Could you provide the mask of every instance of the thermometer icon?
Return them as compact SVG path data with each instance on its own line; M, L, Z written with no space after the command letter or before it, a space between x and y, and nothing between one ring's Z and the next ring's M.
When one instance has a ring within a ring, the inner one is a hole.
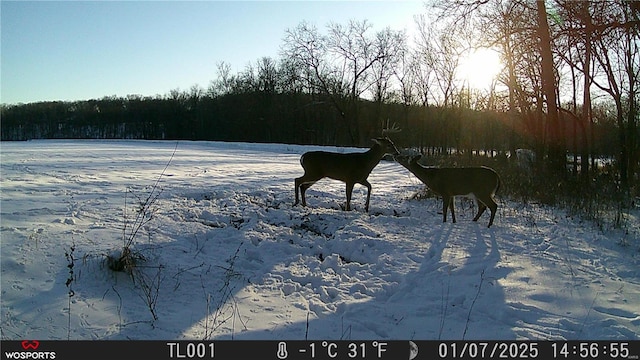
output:
M284 342L279 342L278 345L277 356L278 358L283 360L287 358L288 357L288 353L286 347L286 343Z

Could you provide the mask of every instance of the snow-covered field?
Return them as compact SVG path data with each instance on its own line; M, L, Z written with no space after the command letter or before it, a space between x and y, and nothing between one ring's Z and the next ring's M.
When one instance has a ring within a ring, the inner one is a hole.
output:
M488 211L477 223L471 221L475 211L470 201L456 200L458 223L442 223L439 198L411 199L424 186L397 163L383 160L368 177L373 186L370 213L363 212L366 189L356 184L350 213L340 210L345 201L344 184L326 179L307 191L308 207L294 206L294 178L302 175L299 158L310 146L201 142L98 141L49 141L1 143L1 339L328 339L332 340L369 339L640 339L640 245L637 212L630 232L603 232L558 210L501 199L494 225L487 229ZM139 210L143 206L153 218L142 226L134 238L133 249L142 257L134 277L108 269L105 259L129 239Z

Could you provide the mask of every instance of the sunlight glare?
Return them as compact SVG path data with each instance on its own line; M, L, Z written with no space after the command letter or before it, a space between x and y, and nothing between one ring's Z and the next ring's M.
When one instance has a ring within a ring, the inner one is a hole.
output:
M475 89L486 90L490 88L492 83L503 68L499 55L496 51L486 48L480 48L472 51L461 59L458 78L466 84Z

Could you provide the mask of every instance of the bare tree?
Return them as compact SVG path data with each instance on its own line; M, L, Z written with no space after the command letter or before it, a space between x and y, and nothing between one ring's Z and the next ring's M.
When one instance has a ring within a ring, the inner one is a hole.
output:
M434 88L430 86L431 98L439 106L447 107L453 105L453 95L457 91L456 74L459 66L461 46L456 35L452 32L437 28L435 23L429 21L424 17L417 17L417 22L419 30L419 38L417 42L417 50L422 61L429 71L434 80L433 84L437 87L438 92L434 94Z
M560 123L558 98L557 93L557 86L554 62L552 51L552 46L546 7L544 0L536 0L537 18L537 32L540 50L541 62L542 88L546 106L547 124L546 130L548 135L548 150L549 164L551 168L561 174L565 172L566 158L565 154L566 148L564 141L564 133Z
M587 1L579 2L562 0L557 2L557 7L563 20L559 27L557 47L555 51L559 58L569 67L572 92L572 102L571 109L561 109L564 113L568 113L572 123L573 135L574 173L578 172L578 154L580 154L580 172L583 180L588 182L590 165L589 161L590 155L590 139L593 144L593 124L591 99L593 71L592 60L593 23L591 17L591 3ZM582 106L578 105L580 91L582 91ZM582 89L580 89L580 83L582 83Z
M448 19L458 29L481 29L479 36L482 42L490 47L497 45L506 64L506 74L501 80L509 89L509 107L511 122L517 129L516 118L522 118L523 130L533 138L538 151L542 150L546 153L549 167L559 173L565 173L565 154L566 149L564 127L560 120L559 110L558 65L554 57L554 43L547 14L548 10L544 0L538 0L534 3L523 0L493 1L455 0L452 6L451 1L433 0L432 7L440 11L440 18Z
M235 82L235 77L231 73L231 65L227 62L219 62L216 67L217 67L217 78L210 83L208 90L208 95L214 98L221 95L229 94L233 91L233 87Z
M434 55L425 47L418 46L412 53L411 66L411 71L415 80L415 90L422 106L427 107L431 104L431 100L433 97L432 93L434 85L434 72L431 64L435 61L430 58Z
M430 136L436 139L440 146L440 152L447 153L460 142L461 125L460 118L451 111L459 103L460 97L455 96L461 91L457 78L457 73L462 51L462 45L458 36L446 24L431 22L425 17L416 17L419 37L416 41L416 50L423 67L420 74L429 80L430 84L422 89L426 91L424 95L428 96L428 101L432 101L440 109L436 113L436 121L438 125Z
M640 78L640 34L639 7L631 2L620 0L610 2L610 5L593 14L593 19L595 23L593 38L593 51L596 63L604 71L606 81L595 78L593 84L612 97L616 108L616 117L620 147L618 161L621 181L626 185L633 176L636 168L639 156L637 127L638 115L637 105L638 97L638 82Z
M268 57L263 57L257 61L257 90L261 92L272 94L276 91L278 75L277 64L272 58Z
M327 48L332 55L335 63L335 72L340 90L344 91L345 103L341 110L350 125L352 140L357 143L361 143L365 141L364 137L358 132L364 127L359 114L359 104L361 96L365 91L369 90L373 83L372 79L372 67L390 57L386 44L377 43L375 38L370 36L369 31L373 26L367 21L358 21L352 20L346 25L332 23L328 25Z
M301 70L295 65L290 58L283 57L278 64L278 82L277 87L281 93L294 94L302 93L305 87Z
M537 132L533 123L527 124L522 120L528 118L521 115L530 111L530 100L541 98L532 91L535 87L525 86L523 83L536 84L537 72L527 65L527 59L531 59L535 48L533 32L535 27L530 22L532 10L517 1L495 1L487 4L472 4L477 14L473 26L479 30L478 41L498 51L505 67L503 73L498 77L498 81L508 89L506 108L508 123L511 130L508 145L511 154L515 154L517 143L516 135L524 129L528 129L534 143L540 141L536 136ZM485 5L480 8L476 5Z
M313 94L313 93L328 92L327 75L326 51L325 41L318 31L317 27L307 22L302 22L295 28L286 30L283 44L281 50L282 55L286 60L290 67L299 69L299 76L304 85L306 92Z
M395 31L388 27L376 33L374 44L377 48L376 52L381 55L378 61L372 65L373 81L373 97L374 101L380 104L388 99L391 86L390 82L394 74L397 74L397 68L401 60L404 58L407 51L406 34L402 31Z
M343 119L352 144L364 144L369 134L361 133L361 129L376 128L377 124L363 124L359 111L360 102L362 95L374 85L373 66L388 60L386 67L392 62L393 50L401 46L397 37L386 38L385 35L371 36L370 32L372 25L367 21L350 20L346 25L335 23L327 24L327 36L321 35L315 26L303 22L294 29L287 30L282 48L282 56L301 70L301 76L305 81L309 90L313 93L322 94L326 96ZM390 31L389 34L396 34Z

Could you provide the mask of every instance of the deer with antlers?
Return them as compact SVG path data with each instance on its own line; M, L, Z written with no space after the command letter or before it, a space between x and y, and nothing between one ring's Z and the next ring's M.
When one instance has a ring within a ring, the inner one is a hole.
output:
M344 182L346 186L346 205L345 210L350 211L352 192L356 183L367 187L367 196L364 210L369 211L370 198L372 187L367 178L384 156L388 154L394 156L400 154L392 141L388 138L388 134L400 131L396 124L391 128L387 127L382 133L384 137L374 138L372 147L366 152L343 153L323 151L310 151L303 154L299 160L304 170L304 175L295 179L295 201L294 206L298 204L301 196L302 205L306 207L306 190L318 181L324 178L329 178Z

